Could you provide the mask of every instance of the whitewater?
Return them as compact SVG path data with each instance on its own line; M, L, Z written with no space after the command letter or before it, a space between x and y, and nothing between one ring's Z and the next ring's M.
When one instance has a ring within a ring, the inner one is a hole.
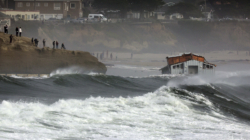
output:
M157 68L153 68L118 65L108 68L107 75L92 73L83 74L78 66L65 69L59 69L51 73L50 77L36 78L27 78L0 76L0 139L34 139L45 140L49 139L72 140L84 140L88 139L101 140L190 140L201 139L208 140L212 139L217 140L225 139L230 140L246 140L250 139L250 92L250 72L246 71L237 71L231 72L219 71L213 76L160 75Z

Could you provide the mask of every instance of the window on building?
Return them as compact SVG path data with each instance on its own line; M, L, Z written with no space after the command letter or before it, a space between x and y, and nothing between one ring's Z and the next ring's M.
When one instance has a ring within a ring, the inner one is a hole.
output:
M204 63L203 65L203 69L206 69L206 65Z
M179 67L181 66L177 65L177 69L181 68Z
M181 64L181 69L184 69L184 64Z
M61 4L59 3L54 3L54 10L60 10Z
M36 7L40 7L40 3L36 2L35 5Z
M29 20L30 19L30 15L27 15L27 19Z
M31 17L33 20L34 16L34 15L32 15Z
M173 69L176 69L176 66L173 66Z
M18 2L17 5L17 7L23 7L23 3L22 2Z
M76 4L74 3L70 3L70 7L71 9L75 9L76 8Z
M209 65L206 65L206 68L209 69Z
M44 3L44 7L48 7L48 3Z
M210 66L210 69L213 69L213 66Z
M30 3L28 1L26 4L27 7L30 7Z

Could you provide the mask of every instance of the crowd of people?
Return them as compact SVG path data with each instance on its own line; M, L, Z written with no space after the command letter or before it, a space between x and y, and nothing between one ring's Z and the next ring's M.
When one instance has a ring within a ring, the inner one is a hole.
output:
M15 30L16 32L16 37L19 37L17 36L21 37L22 33L22 28L20 27L18 28L17 26ZM9 29L7 23L4 27L4 33L7 34L9 33ZM10 43L12 43L13 39L13 35L12 34L8 37L10 38Z
M96 57L101 60L103 60L105 56L104 50L101 54L100 52L100 57L98 52L96 55ZM106 53L106 58L111 58L109 59L113 60L113 55L111 52L109 56L109 54L108 50ZM116 61L117 59L117 55L115 59ZM95 56L94 52L92 55Z
M15 30L16 34L16 37L21 37L22 35L22 28L20 27L18 28L17 26ZM33 38L32 36L31 43L34 44L37 48L38 46L39 40L37 38ZM59 44L58 41L53 41L52 46L53 44L53 49L58 49ZM7 34L8 34L8 25L5 25L4 28L4 33ZM10 38L10 43L14 42L13 41L14 36L12 34L8 37ZM66 49L66 48L63 42L61 45L61 49L67 50ZM46 41L44 38L42 42L43 43L43 47L47 46L46 45Z
M38 42L40 41L36 38L34 38L32 37L31 41L33 45L35 42L35 46L38 47ZM58 49L59 44L58 41L54 41L52 42L53 48L54 49ZM66 48L63 42L61 45L61 49L67 50L66 49ZM46 41L44 38L42 42L43 43L43 47L47 46L46 45Z

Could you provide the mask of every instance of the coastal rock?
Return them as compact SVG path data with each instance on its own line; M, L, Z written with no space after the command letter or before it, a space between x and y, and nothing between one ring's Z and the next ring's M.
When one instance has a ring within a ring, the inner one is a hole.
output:
M14 37L11 45L9 42L9 35L3 34L5 33L0 33L0 74L12 74L16 73L27 74L48 74L55 70L59 68L66 68L72 66L76 66L81 67L84 71L89 72L106 73L107 69L103 63L99 62L97 58L93 56L88 52L67 50L53 49L48 47L42 48L38 48L33 44L31 43L31 39L26 37ZM42 42L40 39L40 45Z

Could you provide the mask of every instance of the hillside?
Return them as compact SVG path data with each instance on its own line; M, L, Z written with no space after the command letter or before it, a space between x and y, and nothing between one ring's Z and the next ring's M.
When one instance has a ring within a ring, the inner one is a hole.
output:
M98 61L98 59L94 57L88 52L76 51L65 50L57 49L52 49L48 47L43 48L39 48L35 47L35 45L31 43L31 39L26 37L14 37L12 44L9 43L9 35L5 35L4 33L0 33L0 74L11 74L15 73L24 74L48 74L55 70L59 68L64 68L72 66L79 66L83 68L86 72L93 71L91 72L105 73L107 69L106 69L105 65Z

